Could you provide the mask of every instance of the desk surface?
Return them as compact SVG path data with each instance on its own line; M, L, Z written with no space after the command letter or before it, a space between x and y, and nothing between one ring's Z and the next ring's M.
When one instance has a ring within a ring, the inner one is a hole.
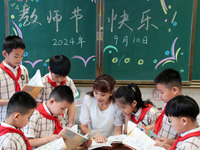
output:
M131 149L122 144L117 145L115 148L111 149L113 150L131 150ZM80 147L75 150L88 150L88 148L84 148ZM98 149L94 149L97 150L102 150L104 148L96 148Z

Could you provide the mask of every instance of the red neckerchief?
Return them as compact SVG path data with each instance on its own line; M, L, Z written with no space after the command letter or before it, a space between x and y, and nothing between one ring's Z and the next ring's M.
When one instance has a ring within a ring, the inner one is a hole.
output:
M8 133L17 133L23 136L24 139L27 146L27 148L28 150L32 150L32 148L28 140L22 131L18 129L13 129L15 128L1 126L1 123L0 126L0 136L1 136Z
M47 80L52 86L57 87L57 83L53 81L49 78L49 75L47 75ZM61 82L61 85L64 85L66 81L67 80L65 80Z
M19 65L17 66L19 66L17 72L17 76L16 78L12 71L7 68L4 64L3 62L3 60L0 65L0 69L1 68L15 81L15 92L17 92L21 90L20 86L18 82L19 79L21 75L21 69Z
M58 119L56 118L58 117L55 117L46 112L45 108L44 107L42 102L37 108L36 110L38 110L42 116L46 118L47 119L56 121L55 122L55 129L53 133L55 134L59 134L59 132L63 129Z
M187 139L191 137L198 136L200 136L200 131L195 131L197 132L193 132L186 135L182 137L179 136L173 144L171 148L170 149L170 150L174 150L175 149L178 142L183 141L186 139Z
M164 109L160 115L158 117L155 123L155 134L159 134L158 133L160 130L162 126L162 123L165 112L165 107Z
M148 107L142 108L142 111L140 116L138 120L136 121L135 117L136 116L132 115L131 116L132 121L136 123L137 124L141 121L142 121L144 117L149 110L152 106L151 104L147 104L146 106Z

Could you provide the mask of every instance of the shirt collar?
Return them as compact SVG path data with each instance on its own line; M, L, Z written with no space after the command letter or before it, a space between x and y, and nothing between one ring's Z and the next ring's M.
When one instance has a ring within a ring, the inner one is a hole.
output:
M200 127L187 131L183 133L182 132L180 136L182 137L188 134L193 132L200 131Z
M17 67L13 68L9 65L3 61L4 65L10 70L13 72L17 70L19 67L20 66L15 66Z
M139 108L137 112L132 114L136 115L135 116L135 117L139 117L142 111L142 108Z
M47 107L45 102L43 102L43 105L45 110L48 114L52 115Z
M1 125L5 127L10 127L15 129L17 128L4 122L2 122Z

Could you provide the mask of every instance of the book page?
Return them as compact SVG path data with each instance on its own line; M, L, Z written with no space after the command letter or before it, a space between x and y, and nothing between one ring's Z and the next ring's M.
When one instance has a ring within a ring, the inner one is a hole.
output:
M128 123L128 129L130 130L128 136L124 139L123 144L127 145L128 146L136 149L139 150L141 149L142 150L146 149L151 150L165 150L165 149L161 147L155 146L154 145L156 142L143 132L139 129L137 128L136 124L130 121Z
M63 139L64 138L60 138L58 139L53 141L39 147L34 150L63 150L67 148Z
M42 83L40 70L38 69L35 74L28 83L28 85L40 86L44 86Z

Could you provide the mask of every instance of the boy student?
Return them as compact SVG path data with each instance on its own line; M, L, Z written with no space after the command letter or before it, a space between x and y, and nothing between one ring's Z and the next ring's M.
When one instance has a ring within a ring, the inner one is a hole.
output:
M52 90L59 85L66 85L70 87L72 89L74 97L78 96L78 92L74 84L72 79L67 76L69 74L71 66L71 64L69 60L66 56L62 55L55 55L50 58L49 65L48 70L49 68L49 73L42 77L42 81L45 87L41 94L39 95L37 100L42 102L47 101ZM66 124L68 123L67 127L72 127L74 122L75 110L75 106L74 101L70 106L68 110L65 114L64 124ZM59 121L60 119L63 116L59 116ZM68 120L67 122L67 118L68 116ZM39 99L41 100L38 100Z
M60 115L65 112L66 109L70 107L70 106L74 101L73 93L72 92L71 88L65 85L61 85L56 87L52 90L52 91L50 95L50 99L46 102L41 103L34 112L30 119L30 121L27 126L23 128L25 134L29 140L30 143L32 147L35 147L40 146L56 139L60 138L59 133L62 129L60 122L58 120L57 116Z
M29 119L34 111L36 107L36 103L32 96L31 96L27 93L22 91L14 94L13 95L10 99L9 103L8 104L6 118L0 125L0 149L5 149L14 150L18 149L25 150L32 150L32 148L28 140L20 129L27 125L27 124L29 121Z
M159 90L159 95L163 101L167 104L172 98L179 95L183 95L181 89L182 91L182 84L181 77L178 71L177 71L173 69L169 68L164 70L154 79L157 89ZM166 115L165 114L165 106L162 112L159 116L154 125L155 133L159 136L160 140L171 145L172 145L175 140L178 136L178 134L170 124ZM151 127L150 129L152 129Z
M22 65L19 65L23 58L23 56L25 49L25 44L23 40L20 37L16 36L7 36L4 41L3 44L3 49L2 54L5 58L6 59L2 61L0 65L0 121L1 123L5 119L6 115L6 111L9 100L14 93L20 91L23 86L27 83L29 79L28 76L28 72L26 68Z
M198 127L196 120L196 118L199 113L199 107L195 100L188 96L179 95L170 100L167 104L165 109L165 113L168 117L168 119L174 129L180 134L172 146L166 144L159 141L157 141L157 145L161 146L168 150L190 150L199 150L200 148L200 127Z

